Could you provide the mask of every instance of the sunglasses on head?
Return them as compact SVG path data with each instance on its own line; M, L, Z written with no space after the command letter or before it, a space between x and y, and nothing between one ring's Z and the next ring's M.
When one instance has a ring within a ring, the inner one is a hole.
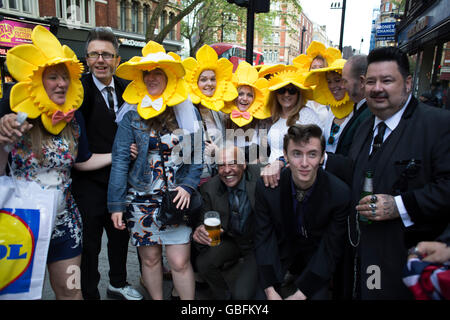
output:
M298 92L297 88L293 87L285 88L287 87L283 87L281 88L277 90L276 89L277 94L285 94L286 90L290 95L293 95L297 93L298 93Z

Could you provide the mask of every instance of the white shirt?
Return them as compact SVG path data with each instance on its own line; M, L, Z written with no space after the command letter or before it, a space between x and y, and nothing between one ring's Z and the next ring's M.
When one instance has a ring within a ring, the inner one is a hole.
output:
M117 114L118 108L118 101L116 96L114 82L112 78L111 83L107 86L105 85L101 82L92 74L93 79L94 83L102 95L105 101L106 105L110 108L107 97L107 91L106 87L113 87L112 94L114 101L114 110Z
M307 106L314 110L318 116L322 124L326 124L325 123L329 115L331 113L328 105L323 105L313 100L309 100L308 102L307 100L306 106Z
M407 100L403 107L396 113L389 118L384 121L386 125L386 130L383 137L383 143L398 125L406 108L409 103L411 99L411 94ZM414 225L411 218L408 214L403 202L401 195L394 197L399 213L405 227L408 227ZM375 117L374 125L373 130L374 131L373 136L374 137L378 134L378 124L383 121L377 117ZM372 153L372 145L369 152ZM373 140L372 143L373 146Z
M283 155L283 142L284 136L287 132L289 127L286 125L287 119L281 118L271 126L268 133L268 142L271 151L270 156L268 162L273 163L277 159ZM302 124L317 124L323 131L323 127L321 122L314 110L307 106L304 106L299 113L299 120L295 123Z
M353 115L353 110L345 119L343 123L341 123L339 130L336 134L333 135L334 139L334 140L333 144L328 144L328 140L331 135L331 129L335 118L334 113L330 112L324 126L324 130L323 134L326 142L326 151L329 152L335 153L339 139L339 138L345 127Z

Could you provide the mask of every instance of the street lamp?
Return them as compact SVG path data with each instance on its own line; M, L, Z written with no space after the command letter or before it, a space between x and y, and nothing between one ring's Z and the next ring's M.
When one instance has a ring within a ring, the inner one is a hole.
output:
M301 42L300 53L302 54L303 52L303 48L304 34L306 32L306 28L304 25L302 28L301 38Z
M359 52L361 55L361 53L362 44L364 40L362 37L361 39Z

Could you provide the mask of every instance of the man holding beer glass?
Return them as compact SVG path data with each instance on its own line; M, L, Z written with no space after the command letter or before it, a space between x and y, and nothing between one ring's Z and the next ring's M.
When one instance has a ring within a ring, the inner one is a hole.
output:
M240 300L254 299L258 291L262 297L262 290L257 291L257 271L256 262L253 250L253 218L256 182L260 175L259 166L246 165L244 155L238 147L229 146L220 149L217 156L218 174L201 186L200 191L204 200L203 210L204 214L198 222L193 237L195 247L199 252L194 262L200 275L210 287L214 299L223 300L231 299ZM237 263L239 262L237 276L228 286L222 273L224 266Z

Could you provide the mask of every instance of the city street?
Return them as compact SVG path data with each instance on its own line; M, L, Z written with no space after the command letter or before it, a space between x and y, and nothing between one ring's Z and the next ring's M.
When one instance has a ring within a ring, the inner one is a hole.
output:
M135 247L129 244L127 263L127 268L128 274L127 281L142 294L143 294L145 299L150 299L149 295L143 286L140 285L140 278L139 265L137 255L137 251ZM101 275L101 279L99 285L99 291L102 300L114 300L107 297L106 291L109 281L108 273L109 267L107 256L107 249L106 245L107 241L106 233L104 233L102 240L102 250L99 256L99 270ZM42 300L55 300L55 296L49 282L48 274L47 272L42 296ZM196 300L206 300L211 296L208 289L203 286L199 287L197 284L196 289ZM164 279L163 286L165 300L170 300L171 292L173 285L171 280ZM232 269L229 275L233 274Z

